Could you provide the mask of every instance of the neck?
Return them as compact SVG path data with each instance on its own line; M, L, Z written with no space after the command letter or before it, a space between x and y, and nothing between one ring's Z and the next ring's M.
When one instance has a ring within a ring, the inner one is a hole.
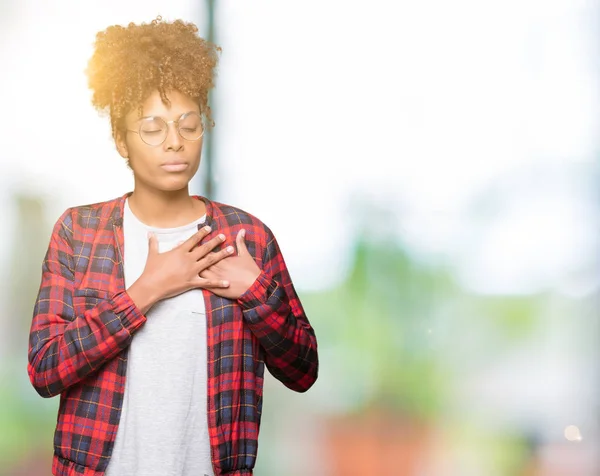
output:
M204 202L191 197L187 187L181 190L164 192L166 191L149 190L141 187L135 187L134 191L129 197L129 205L132 211L139 220L147 225L160 228L172 228L185 225L194 221L203 216L206 212L205 206Z

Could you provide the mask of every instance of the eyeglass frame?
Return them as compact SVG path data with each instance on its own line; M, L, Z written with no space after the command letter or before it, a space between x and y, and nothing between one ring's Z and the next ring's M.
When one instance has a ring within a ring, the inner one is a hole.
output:
M179 136L184 140L191 142L198 141L203 137L205 129L203 116L199 113L195 111L190 111L182 114L177 120L166 121L163 117L158 116L146 116L139 119L140 123L138 130L125 129L126 131L135 133L139 136L143 143L151 147L157 147L163 144L168 138L169 124L176 124L176 130ZM149 144L142 138L141 129L144 121L149 119L160 119L166 126L166 133L164 139L160 143L156 144ZM179 123L186 117L191 114L194 114L200 117L202 127L202 131L199 137L195 139L186 139L181 133L179 127Z

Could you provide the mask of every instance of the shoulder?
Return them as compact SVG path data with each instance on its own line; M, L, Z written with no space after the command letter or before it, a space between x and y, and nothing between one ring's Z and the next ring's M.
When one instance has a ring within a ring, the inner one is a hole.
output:
M264 222L254 215L240 208L226 204L209 200L212 210L212 216L220 228L234 228L239 229L244 228L249 231L266 244L273 239L273 234L270 228Z
M73 234L73 229L97 229L105 226L110 221L121 216L122 205L124 197L121 197L101 202L75 206L71 207L64 211L56 223L55 227L60 227L65 229L69 234Z

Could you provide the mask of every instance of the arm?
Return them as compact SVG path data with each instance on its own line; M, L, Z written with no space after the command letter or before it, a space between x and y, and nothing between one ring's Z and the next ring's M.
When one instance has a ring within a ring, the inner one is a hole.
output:
M57 395L85 378L117 355L130 344L134 332L147 320L126 292L121 292L106 299L99 299L98 304L79 315L75 315L74 302L72 234L70 213L68 209L54 226L49 245L42 267L41 285L35 305L29 340L28 373L33 386L42 397L51 397Z
M268 242L263 257L263 268L255 282L238 300L242 307L245 320L249 327L259 340L266 353L265 363L270 372L288 388L300 392L308 390L316 381L318 373L318 357L315 333L308 320L293 285L283 257L275 238L268 229Z

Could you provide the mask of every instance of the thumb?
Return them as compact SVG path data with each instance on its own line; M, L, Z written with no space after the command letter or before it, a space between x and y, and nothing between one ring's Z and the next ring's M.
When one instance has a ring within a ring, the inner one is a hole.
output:
M245 234L246 230L242 228L238 233L236 240L238 255L247 254L249 254L248 253L247 246L246 248L244 237L245 239Z
M158 254L158 242L154 233L150 232L148 233L149 245L149 255Z

